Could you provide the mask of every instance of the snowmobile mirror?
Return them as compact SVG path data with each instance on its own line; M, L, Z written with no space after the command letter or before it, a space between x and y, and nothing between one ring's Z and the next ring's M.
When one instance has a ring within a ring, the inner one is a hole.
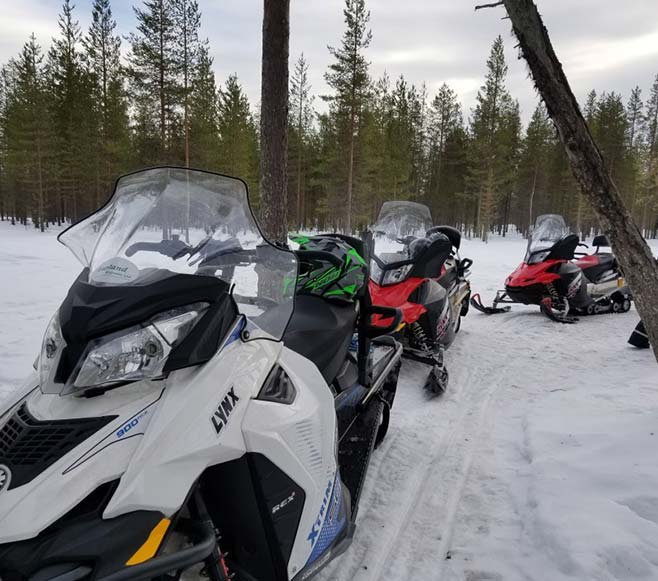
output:
M600 247L609 247L610 245L606 235L599 235L594 238L594 239L592 243L593 246L597 247L597 249Z

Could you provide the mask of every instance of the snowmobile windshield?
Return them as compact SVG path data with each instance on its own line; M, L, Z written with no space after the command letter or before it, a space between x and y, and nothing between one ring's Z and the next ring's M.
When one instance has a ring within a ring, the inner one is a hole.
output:
M429 208L425 205L413 202L403 201L390 201L384 203L381 209L376 223L373 228L375 235L383 235L391 239L402 239L409 236L419 237L423 237L427 231L433 226L431 214Z
M409 246L415 239L425 237L426 232L433 226L429 208L422 204L406 201L390 201L384 203L380 211L377 221L373 227L374 253L378 260L371 261L371 277L379 284L396 284L406 279L413 265L408 264L392 270L382 270L381 265L407 261L411 258Z
M241 180L203 171L178 168L155 168L137 172L120 178L108 203L95 213L63 232L59 238L88 270L88 283L98 286L139 286L180 274L220 278L233 287L232 294L240 310L256 327L256 331L250 333L251 338L281 338L293 312L297 262L294 253L271 245L261 234L250 208L246 184Z
M550 250L555 244L570 234L569 230L564 219L561 215L551 214L547 215L542 215L537 218L528 243L527 252L524 261L528 263L540 262L545 258L536 259L542 256L542 251Z

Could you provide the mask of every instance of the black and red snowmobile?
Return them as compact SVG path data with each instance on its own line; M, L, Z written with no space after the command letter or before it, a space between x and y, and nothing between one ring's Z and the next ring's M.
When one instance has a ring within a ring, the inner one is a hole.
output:
M460 258L461 233L451 226L433 226L429 207L413 202L393 201L384 203L374 228L371 267L370 293L374 305L400 309L404 319L395 333L404 346L404 355L431 365L431 370L424 388L434 395L444 393L448 383L448 372L444 363L444 350L452 343L469 308L470 286L467 277L473 260ZM374 326L386 326L391 322L383 317L374 317Z
M495 314L509 311L512 303L540 306L541 311L551 319L563 323L575 323L579 316L599 314L611 312L616 313L626 312L630 309L632 298L615 257L611 252L600 252L600 248L609 244L605 236L597 236L593 243L597 250L592 254L577 253L576 248L588 246L580 242L578 236L570 232L562 216L551 214L538 217L530 238L524 262L507 278L504 290L498 291L491 307L484 306L478 294L474 295L471 300L473 307L486 314Z

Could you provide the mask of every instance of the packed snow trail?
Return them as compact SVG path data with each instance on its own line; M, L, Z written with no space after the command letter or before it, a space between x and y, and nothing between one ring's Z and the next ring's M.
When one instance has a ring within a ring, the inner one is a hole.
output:
M625 343L638 318L636 312L583 318L576 326L550 323L535 307L514 306L511 313L488 317L472 310L445 359L451 374L449 391L441 398L429 399L422 389L428 370L419 363L405 361L387 439L374 454L363 493L354 542L347 552L318 576L322 581L369 581L395 579L469 581L658 579L658 466L655 461L658 442L658 368L649 351L637 351ZM3 325L0 329L0 400L26 375L36 356L46 324L80 269L73 257L48 234L0 223L0 266ZM474 259L472 286L487 303L524 255L525 241L494 239L489 245L465 240L462 254Z

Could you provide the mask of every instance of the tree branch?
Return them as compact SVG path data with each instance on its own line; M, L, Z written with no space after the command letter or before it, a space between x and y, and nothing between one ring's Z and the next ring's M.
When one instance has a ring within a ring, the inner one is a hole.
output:
M494 8L500 6L504 4L503 0L502 0L495 2L486 4L478 5L475 6L475 11L482 9L489 8Z

